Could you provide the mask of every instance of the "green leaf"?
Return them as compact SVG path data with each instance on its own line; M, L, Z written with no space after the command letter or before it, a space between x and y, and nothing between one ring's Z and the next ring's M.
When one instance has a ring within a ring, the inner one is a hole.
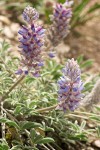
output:
M82 1L76 8L75 6L74 13L74 14L78 14L77 15L81 12L82 12L82 11L89 2L91 0L82 0Z
M90 67L93 63L93 60L88 60L86 61L82 64L79 66L82 68Z
M18 129L20 129L20 128L16 122L10 120L3 117L1 118L0 119L1 124L2 123L6 123L10 126L12 126Z
M7 145L3 145L3 149L1 150L9 150L9 147Z
M8 120L6 118L2 117L1 116L0 121L2 123L4 123Z
M30 83L34 82L35 78L33 77L29 77L29 75L26 79L26 83L30 84Z
M65 1L66 0L58 0L58 2L63 4Z
M82 55L78 57L77 60L78 64L82 64L81 63L83 60L83 55Z
M47 127L46 125L45 131L49 131L54 132L54 129L50 127Z
M84 91L83 89L84 92L89 91L91 91L94 86L94 84L93 86L91 82L89 82L85 84L84 87Z
M18 129L20 129L20 128L17 123L13 121L7 120L6 123L10 126L12 126Z
M99 111L100 111L100 107L99 106L95 106L95 108Z
M75 123L70 122L69 124L71 128L73 128L76 132L80 130L78 125Z
M54 139L49 137L48 137L41 139L36 142L36 144L44 144L54 142Z
M20 114L20 113L22 109L22 107L21 106L17 106L14 111L15 116L16 115Z
M98 9L100 9L100 4L97 3L91 7L88 11L87 13L91 13Z
M7 42L3 41L2 44L2 49L3 51L7 50L10 46Z
M36 128L41 126L41 124L35 122L31 122L25 121L27 122L21 122L21 128L22 130L27 129Z
M100 122L100 118L95 116L91 116L90 119L92 119L96 121Z
M38 144L38 140L39 141L44 138L40 135L36 135L35 140L34 138L34 143L37 144Z
M23 150L19 147L21 146L14 146L9 150Z
M34 140L36 135L36 132L33 128L30 132L30 135L33 142L34 144Z
M85 119L84 122L83 120L80 127L81 131L85 128L86 124L86 123Z

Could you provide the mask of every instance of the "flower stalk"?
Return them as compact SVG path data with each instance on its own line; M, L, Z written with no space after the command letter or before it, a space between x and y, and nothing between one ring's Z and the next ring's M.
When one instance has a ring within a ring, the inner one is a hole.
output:
M36 112L41 113L48 111L49 111L56 108L57 106L57 104L52 106L39 109L36 110Z

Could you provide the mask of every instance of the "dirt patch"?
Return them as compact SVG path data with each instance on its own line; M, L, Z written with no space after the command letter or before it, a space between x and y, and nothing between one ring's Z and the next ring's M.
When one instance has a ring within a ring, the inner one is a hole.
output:
M99 18L95 18L89 21L84 25L76 28L75 32L73 34L71 33L68 37L67 39L66 37L65 44L66 42L69 46L70 44L70 51L66 54L68 58L69 57L73 57L75 58L80 55L84 55L84 58L87 59L93 59L94 61L93 68L93 72L98 71L96 72L100 72L100 22Z

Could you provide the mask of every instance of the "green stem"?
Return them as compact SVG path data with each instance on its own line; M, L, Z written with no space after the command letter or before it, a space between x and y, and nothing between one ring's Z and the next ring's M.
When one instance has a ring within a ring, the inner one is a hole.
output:
M57 106L57 104L55 105L48 107L40 109L37 109L36 112L42 113L46 111L49 111L56 108Z
M51 150L56 150L48 143L47 142L47 146L50 147Z
M71 117L69 116L76 117L88 120L89 118L85 116L78 115L72 114L67 114L69 115L65 115L65 117Z
M51 150L47 148L49 147L46 147L43 143L42 145L45 149L46 150Z
M4 96L1 97L0 102L4 101L12 90L24 79L25 75L22 75L13 85L8 91L8 92L5 93Z
M59 145L55 143L57 142L53 143L53 144L57 149L58 150L64 150L58 146Z
M96 115L94 116L100 117L100 115L99 114L91 113L87 112L75 111L75 113L80 114L88 115L92 116Z

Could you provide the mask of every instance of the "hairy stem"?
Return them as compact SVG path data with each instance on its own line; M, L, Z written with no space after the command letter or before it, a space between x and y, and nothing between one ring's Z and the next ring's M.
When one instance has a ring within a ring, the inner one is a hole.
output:
M40 109L37 109L36 112L42 113L46 111L49 111L56 108L57 106L57 104L55 105L48 107Z
M5 130L6 126L5 128L5 123L1 123L2 136L3 140L5 137ZM3 108L3 102L1 102L1 113L2 117L5 117L6 119L6 113L4 113Z
M43 143L42 146L46 149L44 150L49 150L51 149L47 149L49 148L45 145Z
M80 118L88 120L89 118L85 116L72 114L67 114L69 115L65 115L65 117L73 117Z
M74 113L78 114L82 114L88 116L95 116L100 117L100 115L98 114L86 112L76 111Z

